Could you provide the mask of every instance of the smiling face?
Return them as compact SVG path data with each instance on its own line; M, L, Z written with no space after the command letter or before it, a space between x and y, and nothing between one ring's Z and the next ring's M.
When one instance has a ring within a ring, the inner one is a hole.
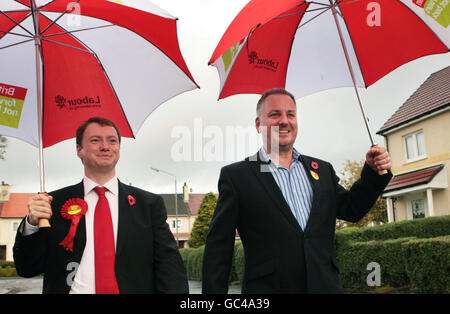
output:
M82 160L85 170L86 175L110 174L115 175L115 167L120 156L120 144L118 135L114 127L110 126L103 126L97 123L90 123L85 130L80 145L77 145L77 155Z
M292 151L296 139L298 127L297 124L296 105L290 96L283 94L272 94L265 99L261 108L255 121L255 126L259 133L263 133L263 141L265 149L269 152L277 149L272 146L277 144L279 152L287 152Z

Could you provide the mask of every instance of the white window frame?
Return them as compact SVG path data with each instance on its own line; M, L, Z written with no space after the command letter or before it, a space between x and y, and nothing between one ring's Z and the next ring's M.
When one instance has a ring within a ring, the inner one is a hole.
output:
M426 151L425 138L423 130L420 130L413 133L408 134L404 136L403 137L405 157L407 163L425 159L427 158ZM424 154L419 156L417 135L421 133L422 135L423 133L423 146ZM412 157L408 159L408 155L407 138L410 138L408 137L412 137L413 141L413 155Z
M17 232L17 230L20 224L19 222L12 222L12 230L13 232Z
M420 195L415 195L408 198L407 199L407 216L408 220L418 219L419 218L414 218L413 211L413 202L422 200L421 201L423 202L424 210L424 218L428 217L427 212L427 204L426 200L423 196L423 195L418 194Z
M176 229L178 224L178 228L182 227L181 226L181 221L180 219L176 220L177 219L172 219L171 222L171 229ZM178 223L175 222L177 221Z

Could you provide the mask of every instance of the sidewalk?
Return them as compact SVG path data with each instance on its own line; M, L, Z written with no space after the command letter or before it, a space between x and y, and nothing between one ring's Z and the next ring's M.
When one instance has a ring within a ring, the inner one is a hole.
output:
M15 277L11 278L5 277L0 277L0 294L41 294L42 290L42 277L38 277L27 279L28 278ZM190 294L201 294L201 281L189 281L189 288ZM229 290L229 294L241 294L241 286L230 286Z

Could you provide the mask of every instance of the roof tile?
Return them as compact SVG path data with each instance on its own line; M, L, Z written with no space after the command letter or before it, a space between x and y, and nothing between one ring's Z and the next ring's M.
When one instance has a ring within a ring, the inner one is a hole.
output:
M31 196L36 194L30 193L10 193L10 197L9 202L3 204L3 209L2 207L0 218L20 218L25 217L28 213L28 207L27 209L28 200Z
M394 176L389 183L383 192L387 192L404 188L409 187L415 186L421 184L425 184L431 181L434 177L444 166L442 165L439 165L431 167L422 169L406 173Z
M384 124L376 134L380 134L388 130L435 111L450 105L450 66L430 75L427 79L409 98Z

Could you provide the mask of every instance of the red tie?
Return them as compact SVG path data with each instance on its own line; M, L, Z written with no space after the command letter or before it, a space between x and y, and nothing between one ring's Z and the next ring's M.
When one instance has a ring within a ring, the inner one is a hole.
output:
M99 197L95 210L94 219L94 238L95 260L95 285L97 294L118 294L119 292L115 272L115 247L114 234L110 209L108 201L105 195L106 188L102 187L95 187L94 189Z

